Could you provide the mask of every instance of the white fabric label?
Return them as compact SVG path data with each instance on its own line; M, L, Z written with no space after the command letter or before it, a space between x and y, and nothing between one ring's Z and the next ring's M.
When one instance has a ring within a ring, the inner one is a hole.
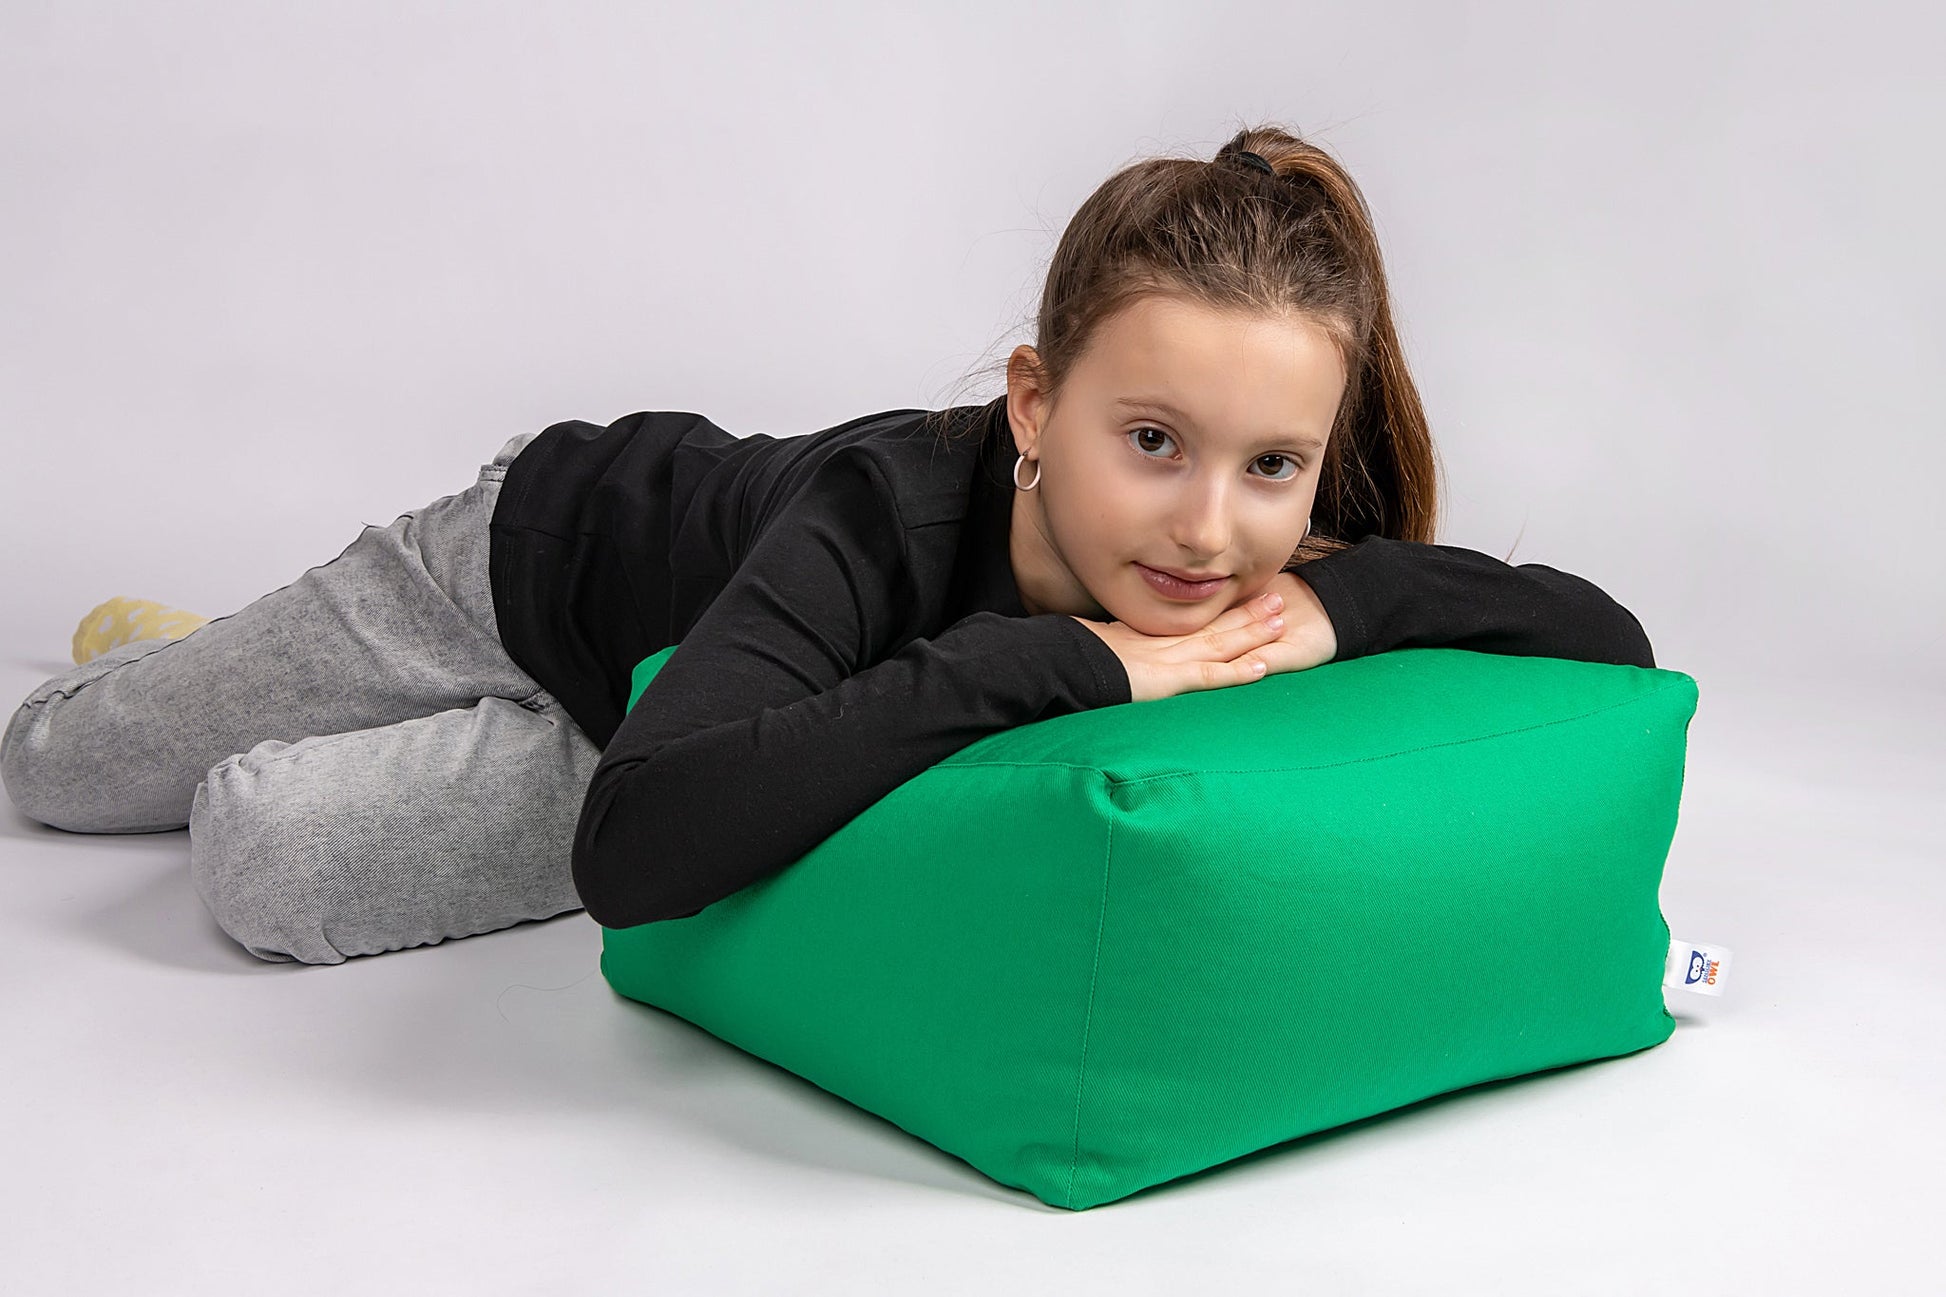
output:
M1695 942L1672 938L1665 973L1664 987L1676 987L1707 995L1721 995L1731 960L1731 950L1713 943Z

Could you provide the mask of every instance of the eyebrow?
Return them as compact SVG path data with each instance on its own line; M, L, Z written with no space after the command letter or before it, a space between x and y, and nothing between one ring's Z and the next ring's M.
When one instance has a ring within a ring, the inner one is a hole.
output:
M1193 421L1166 401L1153 398L1117 398L1113 404L1133 412L1152 411L1160 413L1180 424L1193 427ZM1314 452L1321 450L1325 444L1325 439L1295 434L1275 435L1261 442L1260 449L1271 449L1284 445L1295 445Z

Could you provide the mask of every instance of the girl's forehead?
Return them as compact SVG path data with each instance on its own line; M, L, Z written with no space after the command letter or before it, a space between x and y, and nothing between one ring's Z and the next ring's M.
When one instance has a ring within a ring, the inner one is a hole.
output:
M1108 322L1099 343L1080 359L1073 377L1093 401L1112 407L1116 414L1159 414L1191 428L1253 444L1258 440L1322 446L1332 426L1344 387L1343 360L1330 333L1307 320L1223 312L1171 299L1145 299Z

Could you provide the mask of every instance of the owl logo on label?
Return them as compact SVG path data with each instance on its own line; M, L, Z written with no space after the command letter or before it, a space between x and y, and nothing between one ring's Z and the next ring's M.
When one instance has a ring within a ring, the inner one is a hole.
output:
M1696 943L1671 936L1663 976L1665 987L1678 988L1709 996L1722 995L1732 956L1731 950L1714 943Z

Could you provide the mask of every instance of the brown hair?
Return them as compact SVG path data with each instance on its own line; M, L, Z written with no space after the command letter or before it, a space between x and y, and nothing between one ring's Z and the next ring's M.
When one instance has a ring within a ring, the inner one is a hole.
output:
M1146 294L1176 294L1214 309L1304 318L1324 329L1338 346L1346 372L1345 393L1327 442L1309 533L1285 568L1339 549L1368 534L1425 543L1435 536L1440 476L1424 412L1395 331L1378 242L1364 197L1342 166L1324 149L1271 124L1241 129L1208 160L1162 157L1140 161L1116 171L1083 202L1064 230L1050 263L1038 312L1036 349L1045 394L1055 400L1067 376L1107 319ZM1247 149L1269 162L1273 175L1236 156Z

